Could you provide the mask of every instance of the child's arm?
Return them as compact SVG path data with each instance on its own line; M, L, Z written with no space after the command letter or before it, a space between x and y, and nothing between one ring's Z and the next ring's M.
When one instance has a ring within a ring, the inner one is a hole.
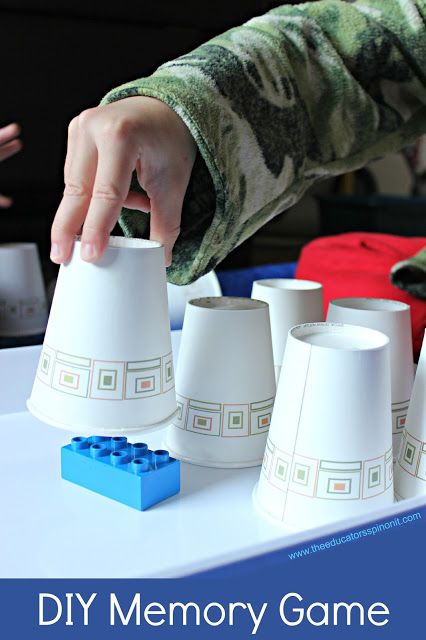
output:
M161 66L152 76L131 82L110 92L104 100L104 104L133 96L151 96L168 105L185 123L199 149L183 204L181 230L174 249L169 279L177 283L187 283L213 268L234 248L274 216L296 202L314 181L360 167L373 158L397 149L426 130L426 0L361 0L351 3L340 0L324 0L297 6L283 6L209 41L191 53ZM126 234L139 235L145 231L146 215L126 208L119 219ZM95 234L105 219L102 207L87 231ZM163 185L160 176L156 182L157 193L169 191L168 181ZM141 148L142 156L155 160L157 150ZM104 231L109 229L119 212L117 208ZM177 205L171 211L175 226ZM142 121L145 116L142 107L137 117ZM84 206L81 210L81 223L84 219Z

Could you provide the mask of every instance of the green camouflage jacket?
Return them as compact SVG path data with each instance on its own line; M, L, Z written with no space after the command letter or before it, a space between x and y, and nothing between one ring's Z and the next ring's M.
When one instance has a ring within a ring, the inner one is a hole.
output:
M426 131L426 0L320 0L296 6L284 5L214 38L191 52L161 66L149 77L136 80L112 90L104 99L105 103L136 95L152 96L166 102L183 119L197 143L199 151L183 207L181 233L175 246L173 262L168 271L169 280L178 284L189 283L215 267L234 248L276 215L294 204L314 182L358 168L370 160L396 150ZM146 214L123 209L120 223L126 235L142 236L146 228Z

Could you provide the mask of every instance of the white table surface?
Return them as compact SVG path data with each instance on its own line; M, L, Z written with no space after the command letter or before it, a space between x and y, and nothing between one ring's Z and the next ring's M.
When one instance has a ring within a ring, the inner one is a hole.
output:
M0 470L0 577L115 577L119 578L179 576L214 567L324 535L413 508L426 502L426 498L405 501L360 518L301 533L293 534L258 516L254 509L251 495L260 471L260 467L240 470L211 469L182 463L182 486L180 494L142 513L60 479L60 447L68 442L72 434L41 423L25 410L25 401L30 392L41 347L0 350L0 432L2 443ZM144 436L151 449L161 447L164 430ZM180 332L173 332L174 353L177 357Z

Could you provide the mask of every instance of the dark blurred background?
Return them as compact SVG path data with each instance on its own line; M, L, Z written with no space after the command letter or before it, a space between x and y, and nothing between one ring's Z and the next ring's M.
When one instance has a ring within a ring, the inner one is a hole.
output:
M70 120L85 108L97 105L108 90L129 80L150 74L158 65L190 50L211 37L284 2L269 0L225 0L182 1L164 0L133 2L122 0L109 9L102 0L66 0L61 2L33 0L0 1L0 44L1 78L0 126L16 120L21 125L24 147L21 153L0 165L0 193L14 197L13 208L0 211L0 241L36 241L39 245L47 282L56 276L56 267L48 261L50 226L63 190L63 166L66 149L67 126ZM389 177L389 169L366 170L321 185L284 216L279 216L231 254L221 265L221 269L296 260L303 245L315 236L357 228L357 214L341 216L341 206L335 207L335 201L324 204L336 192L362 195L374 193L381 179L399 194L411 193L412 187L410 173L404 159L396 158L392 171L398 175L398 181ZM420 228L411 226L408 234L420 233ZM390 229L397 234L399 222ZM372 216L368 213L366 225L371 224Z

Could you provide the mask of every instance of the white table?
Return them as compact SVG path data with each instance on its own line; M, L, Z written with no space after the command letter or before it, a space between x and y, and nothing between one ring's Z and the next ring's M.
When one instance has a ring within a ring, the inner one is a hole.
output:
M60 447L67 443L73 435L37 421L25 410L25 401L30 392L41 347L0 350L0 434L2 442L0 470L0 577L115 577L119 578L181 576L311 539L320 534L325 534L409 509L425 502L424 498L399 503L368 516L299 534L292 534L258 516L253 507L251 495L261 468L236 470L210 469L182 463L182 488L180 494L142 513L62 480L60 476ZM157 432L144 437L151 448L160 448L165 432ZM174 352L177 357L180 332L174 332L173 337Z

